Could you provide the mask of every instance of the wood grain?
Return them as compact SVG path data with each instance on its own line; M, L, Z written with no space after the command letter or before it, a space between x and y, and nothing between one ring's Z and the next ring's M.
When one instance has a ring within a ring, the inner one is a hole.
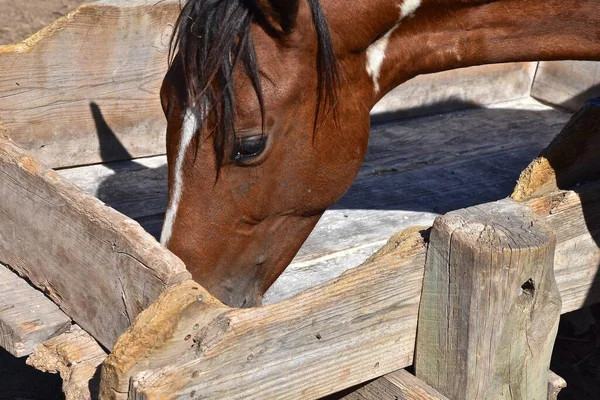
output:
M596 96L600 96L600 63L592 61L553 61L551 62L540 62L535 77L532 87L531 94L533 97L548 104L554 105L574 112L583 106L586 100Z
M452 399L531 399L546 400L550 359L558 327L561 305L560 297L553 273L556 238L550 227L540 218L523 205L509 199L450 213L436 220L432 229L425 266L424 283L420 306L415 363L416 376Z
M548 387L548 400L557 400L559 394L561 390L567 387L567 383L564 379L553 372L549 370Z
M16 357L22 357L31 354L39 344L67 330L71 326L71 321L55 304L17 275L0 263L0 346Z
M434 389L403 369L386 375L367 384L359 389L344 397L343 400L449 400Z
M387 120L391 118L410 117L449 111L469 107L487 105L529 97L537 63L516 63L500 64L472 67L419 76L402 84L388 94L373 108L372 113L375 120Z
M25 276L35 286L42 290L68 315L106 347L110 349L116 340L129 326L137 314L154 302L165 288L189 278L189 274L180 260L161 246L134 221L107 207L97 199L83 192L37 162L34 157L18 148L14 143L0 138L0 261Z
M10 137L49 166L58 167L130 158L109 136L113 132L126 147L129 154L137 157L164 153L165 123L158 96L161 83L167 68L167 46L179 8L178 0L157 1L153 0L103 0L84 5L21 43L0 47L0 116Z
M190 284L171 290L148 311L139 316L145 321L159 320L173 308L180 308L179 296L189 296L189 300L169 327L159 326L166 335L159 334L142 356L128 350L136 344L137 335L144 332L144 325L139 319L117 345L105 363L102 379L102 394L110 398L126 398L132 374L131 398L186 398L199 396L209 398L316 398L396 370L411 363L416 323L416 310L420 293L424 246L422 234L416 228L400 234L390 241L389 247L362 265L324 286L306 291L291 299L262 308L231 310L214 306L210 312L217 313L209 318L205 302L197 302Z
M66 400L98 400L99 370L100 366L107 356L105 352L94 339L77 325L73 325L68 331L39 345L27 360L27 364L32 366L44 372L59 373L63 381L62 389Z

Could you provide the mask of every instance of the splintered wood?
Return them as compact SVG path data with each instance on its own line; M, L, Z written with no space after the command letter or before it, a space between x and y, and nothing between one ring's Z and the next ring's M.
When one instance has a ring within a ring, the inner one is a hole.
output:
M342 400L449 400L431 387L405 370L399 370L384 376L376 380L365 385L359 389L344 397Z
M63 392L66 400L81 400L98 399L98 389L100 377L100 366L107 355L94 339L77 325L73 325L70 330L38 346L35 351L27 360L27 364L32 366L41 371L53 373L59 373L63 381Z
M189 278L189 274L181 261L158 243L135 222L107 207L97 199L84 193L63 179L55 172L45 168L11 142L0 138L0 262L11 267L48 295L64 312L105 346L110 348L138 314L156 300L165 288Z
M551 228L525 206L509 199L450 213L435 220L428 248L420 310L415 362L416 376L432 386L451 399L532 399L546 400L550 359L559 321L561 302L553 271L556 240Z
M61 333L70 327L71 321L55 304L17 275L0 264L0 346L16 357L21 357L31 354L39 344Z
M600 96L600 63L596 61L547 61L539 63L535 78L531 90L531 96L542 101L547 104L551 104L560 108L575 111L582 107L586 100L595 96Z

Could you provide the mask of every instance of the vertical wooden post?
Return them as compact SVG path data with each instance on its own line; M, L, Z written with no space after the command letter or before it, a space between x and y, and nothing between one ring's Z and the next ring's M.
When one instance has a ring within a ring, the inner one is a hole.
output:
M426 264L418 327L415 364L417 376L452 400L499 399L546 399L550 359L560 317L561 301L554 277L553 264L556 239L550 228L530 212L527 207L508 199L457 211L436 219L431 235Z

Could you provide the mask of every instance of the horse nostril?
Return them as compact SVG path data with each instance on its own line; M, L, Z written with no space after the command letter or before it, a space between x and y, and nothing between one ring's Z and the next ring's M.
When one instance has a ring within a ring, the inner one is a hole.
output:
M266 260L266 256L263 254L261 254L258 258L256 265L259 266L263 264Z

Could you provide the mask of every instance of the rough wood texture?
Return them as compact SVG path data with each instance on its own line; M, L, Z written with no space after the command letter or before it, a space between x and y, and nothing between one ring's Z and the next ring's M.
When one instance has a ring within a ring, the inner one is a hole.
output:
M572 111L576 111L583 106L584 102L590 98L596 96L600 96L600 63L591 61L554 61L550 62L540 62L536 73L531 92L533 97L546 103L561 107Z
M400 117L409 117L444 112L469 107L487 105L529 97L537 65L534 61L526 63L516 63L498 64L465 68L438 73L419 76L401 85L386 95L372 110L372 115L375 120L387 120Z
M512 195L513 198L519 201L541 195L559 189L569 189L587 181L594 180L600 176L600 117L600 97L587 102L584 107L575 114L561 132L529 167L523 171Z
M16 357L21 357L31 354L39 344L61 333L70 327L71 321L55 304L21 278L0 263L0 346Z
M575 191L560 191L540 197L528 200L525 204L548 223L556 234L558 242L555 255L555 275L562 299L562 313L566 313L594 303L600 302L600 276L599 272L600 264L600 181L577 187Z
M127 154L114 147L108 135L112 131L118 136L133 156L146 156L164 152L165 121L158 97L159 89L167 67L167 46L179 8L178 0L102 0L85 5L19 44L0 46L0 114L9 135L12 139L51 167L58 167L129 158ZM99 141L104 143L104 151L100 152Z
M549 371L548 384L548 400L557 400L559 394L561 390L567 387L567 382L563 378L551 371Z
M115 341L129 326L137 314L154 302L165 288L189 278L189 274L180 260L161 246L135 222L104 205L97 199L84 193L52 171L45 168L10 141L0 139L0 261L31 280L33 285L44 291L69 316L107 348L111 348Z
M424 241L421 232L416 228L395 236L386 248L362 265L328 284L302 293L294 298L262 308L231 310L215 304L202 294L202 301L197 301L198 287L190 282L168 291L159 301L141 315L129 331L121 338L104 365L101 392L107 398L126 398L129 388L131 398L187 398L200 396L213 399L226 398L317 398L407 366L411 364L424 258ZM150 325L152 348L137 337L147 334ZM166 314L171 324L152 322L163 320Z
M99 368L107 355L94 339L77 325L73 325L70 330L38 346L34 353L27 360L27 364L32 366L41 371L53 373L59 373L63 381L63 392L66 400L87 400L98 399Z
M405 370L399 370L384 376L374 381L367 384L359 389L344 397L343 400L449 400L434 389Z
M547 399L549 364L560 315L561 302L553 271L553 264L556 239L550 227L523 205L509 199L453 212L435 220L429 243L420 308L415 361L416 375L451 399Z

